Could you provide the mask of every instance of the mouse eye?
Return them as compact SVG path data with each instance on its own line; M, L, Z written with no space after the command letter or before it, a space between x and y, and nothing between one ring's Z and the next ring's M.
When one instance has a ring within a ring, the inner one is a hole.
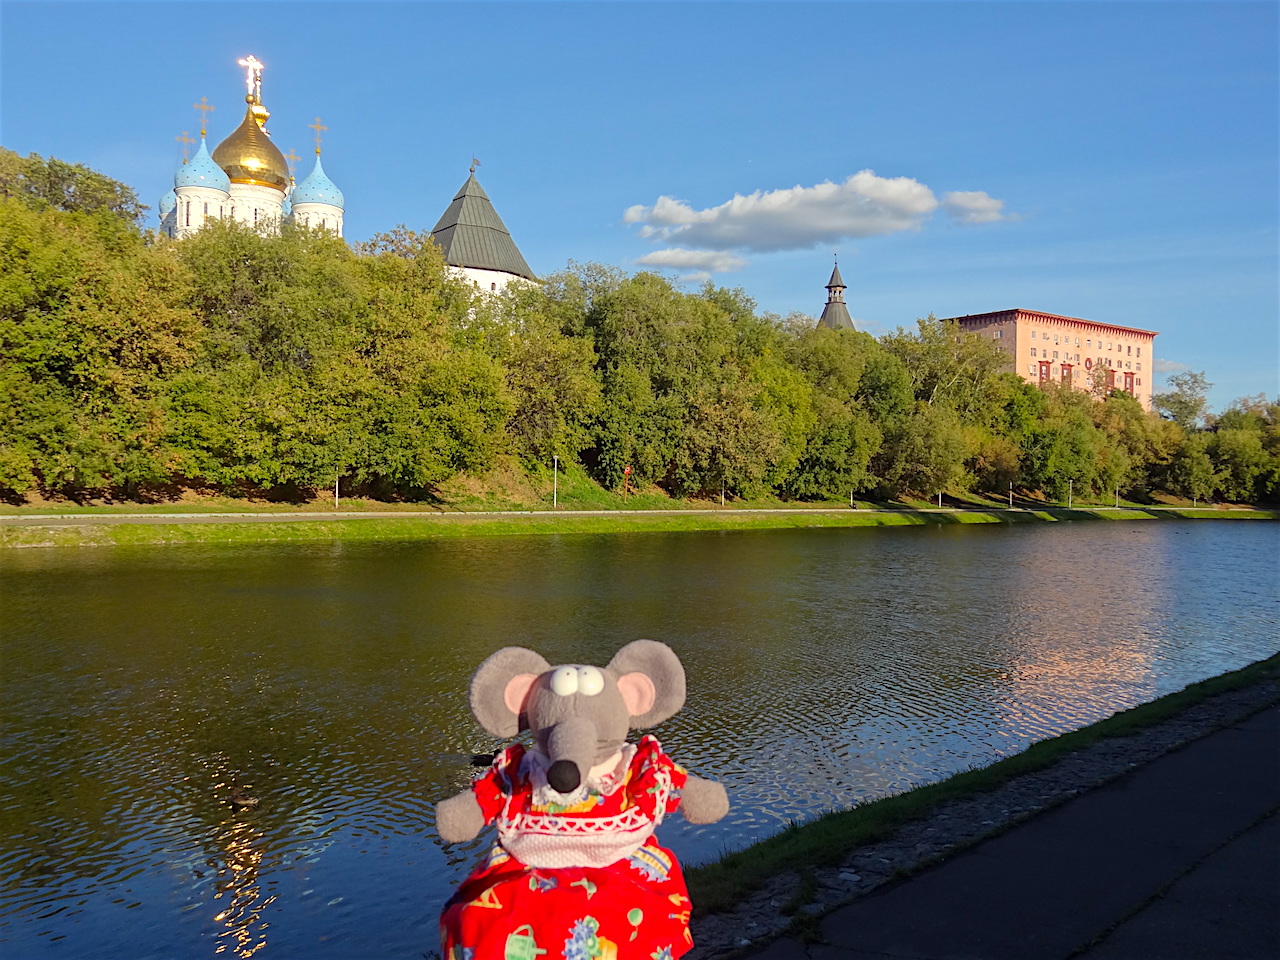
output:
M560 696L569 696L577 692L579 688L579 676L577 668L570 666L563 666L556 669L552 674L550 684L553 692Z
M594 696L600 693L604 686L604 678L602 673L598 668L591 666L586 666L577 668L577 691L587 696Z

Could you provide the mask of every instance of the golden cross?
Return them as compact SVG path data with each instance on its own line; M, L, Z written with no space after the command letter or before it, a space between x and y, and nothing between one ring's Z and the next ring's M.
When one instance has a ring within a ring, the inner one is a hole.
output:
M291 148L285 156L289 163L290 175L291 179L293 178L296 171L296 166L300 159L295 150Z
M187 162L189 145L195 142L189 135L188 131L184 130L181 135L174 138L177 141L183 144L182 149L184 160L184 164Z
M200 101L192 106L201 113L200 130L202 139L206 134L206 129L207 113L217 108L209 104L206 97L201 97Z
M321 152L322 133L329 128L321 122L321 118L317 116L312 124L307 125L311 128L316 131L314 139L316 146L315 151L318 156Z

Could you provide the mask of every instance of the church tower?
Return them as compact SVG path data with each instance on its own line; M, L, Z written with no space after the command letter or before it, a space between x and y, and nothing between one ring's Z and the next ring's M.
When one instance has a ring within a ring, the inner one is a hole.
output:
M843 292L846 288L836 262L829 282L826 286L829 294L828 299L817 326L838 330L842 329L855 330L854 324L844 301Z
M251 56L238 62L247 69L246 114L240 125L213 151L212 159L230 178L228 217L267 232L276 232L283 217L283 205L289 184L288 164L283 154L271 140L264 126L271 115L261 101L261 75L263 64Z
M476 177L474 163L470 169L470 176L432 230L431 237L443 250L447 264L473 282L483 291L497 293L512 281L537 281Z
M173 237L184 237L196 232L210 219L220 219L224 216L231 183L228 176L210 157L202 130L199 150L192 160L184 163L175 176L170 226L166 232ZM164 208L170 203L167 195L161 204L162 224L169 217Z
M161 199L159 207L161 232L176 239L193 234L211 219L230 218L268 235L278 235L281 223L290 218L303 225L327 229L343 235L344 195L327 176L320 161L320 131L326 129L317 118L312 126L316 131L316 163L310 175L294 188L286 158L270 138L265 125L270 115L261 99L261 76L264 65L251 55L238 62L246 69L247 109L241 124L210 153L206 145L204 123L202 116L200 149L194 159L184 162L175 177L174 188ZM204 113L215 109L203 98L194 107ZM184 133L179 139L185 144L192 142Z

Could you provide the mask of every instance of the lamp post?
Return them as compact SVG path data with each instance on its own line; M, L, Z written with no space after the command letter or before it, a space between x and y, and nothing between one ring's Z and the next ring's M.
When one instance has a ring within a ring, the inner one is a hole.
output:
M553 455L553 510L558 508L558 455Z
M1068 508L1070 509L1072 508L1073 494L1073 480L1069 479L1069 485Z
M1013 485L1011 480L1009 483L1008 496L1008 504L1010 509L1012 509L1012 489Z

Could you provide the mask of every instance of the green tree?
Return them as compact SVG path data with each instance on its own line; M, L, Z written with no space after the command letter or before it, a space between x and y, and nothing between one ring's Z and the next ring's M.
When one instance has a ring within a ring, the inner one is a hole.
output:
M34 153L24 157L0 146L0 196L14 199L32 208L91 214L104 211L139 228L148 208L139 202L133 190L124 184L79 164L69 164L55 158L46 159Z
M1167 486L1170 491L1180 496L1197 500L1209 500L1217 488L1218 477L1208 451L1212 437L1208 434L1194 433L1185 436L1172 458L1167 475Z
M1263 492L1260 481L1265 481L1272 465L1271 459L1264 448L1261 432L1244 429L1219 429L1214 433L1209 448L1209 454L1215 465L1219 489L1223 498L1230 501L1251 502L1261 498Z
M869 356L887 357L867 334L816 327L810 319L807 325L794 330L787 349L788 360L808 380L812 391L812 423L799 459L779 485L786 496L797 498L835 498L868 489L874 483L868 469L883 437L866 408L862 393ZM898 367L903 397L909 398L905 368ZM882 362L876 369L879 373L887 368Z
M1184 371L1167 376L1167 381L1172 390L1152 396L1152 407L1187 431L1197 430L1201 425L1207 406L1207 394L1212 385L1207 380L1204 372Z
M95 213L66 213L8 198L0 201L0 372L0 485L17 494L37 489L71 496L167 480L173 452L168 443L167 380L192 362L188 346L196 330L193 315L180 304L187 280L178 263L145 247L142 237L125 220Z
M888 493L895 494L911 492L927 497L959 485L965 477L964 462L968 454L963 427L957 414L946 406L932 405L920 400L913 416L905 418L886 431L884 442L872 465Z
M1007 362L1007 355L994 341L963 330L956 322L940 320L931 315L917 321L918 330L914 335L901 328L880 340L885 349L902 361L910 375L915 399L933 406L942 406L954 411L968 423L989 423L998 415L1001 395L997 378Z

